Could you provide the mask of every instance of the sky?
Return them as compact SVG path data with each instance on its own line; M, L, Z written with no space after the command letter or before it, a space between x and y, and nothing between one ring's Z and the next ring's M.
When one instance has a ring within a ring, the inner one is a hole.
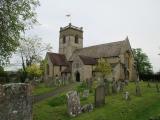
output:
M28 31L27 36L36 35L42 38L43 42L51 44L53 48L53 52L58 52L59 40L59 33L60 27L66 26L70 21L66 16L67 14L71 14L71 22L74 26L83 27L84 33L84 47L94 45L106 43L123 40L128 36L131 44L131 48L141 48L148 56L153 66L153 70L156 72L160 70L160 55L157 54L160 53L160 0L40 0L41 6L36 9L37 13L37 18L40 24L36 25L32 30Z

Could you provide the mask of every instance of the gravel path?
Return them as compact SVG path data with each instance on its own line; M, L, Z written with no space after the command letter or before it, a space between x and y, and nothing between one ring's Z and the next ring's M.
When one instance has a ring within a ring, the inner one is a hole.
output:
M34 104L43 100L47 98L55 96L64 92L66 92L72 90L73 90L73 89L76 84L77 83L74 83L69 85L63 86L58 88L53 91L39 95L36 95L32 96L33 101L33 105Z

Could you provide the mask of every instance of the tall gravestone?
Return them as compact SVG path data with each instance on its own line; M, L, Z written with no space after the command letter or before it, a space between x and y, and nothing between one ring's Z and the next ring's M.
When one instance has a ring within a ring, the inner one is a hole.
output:
M19 83L14 83L10 84L0 85L0 120L32 120L32 104L31 89L29 84Z
M99 107L104 105L105 103L105 87L102 85L98 86L95 90L95 107Z
M78 93L75 91L71 91L67 93L67 110L69 115L72 116L76 116L81 113L81 109L80 100Z

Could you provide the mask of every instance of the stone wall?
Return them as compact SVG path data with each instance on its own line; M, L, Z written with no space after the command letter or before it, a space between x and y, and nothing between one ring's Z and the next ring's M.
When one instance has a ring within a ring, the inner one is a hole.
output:
M14 83L10 84L0 85L0 120L32 120L32 101L31 92L31 88L29 84L17 83Z

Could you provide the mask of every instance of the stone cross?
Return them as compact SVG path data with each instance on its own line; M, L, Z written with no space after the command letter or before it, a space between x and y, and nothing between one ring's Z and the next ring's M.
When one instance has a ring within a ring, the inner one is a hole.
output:
M97 87L95 91L95 107L99 107L105 104L105 87L102 85L101 85Z
M31 88L29 84L21 83L14 83L10 84L0 85L0 120L32 120L32 101L31 92Z
M80 100L78 93L75 91L71 91L67 93L67 106L68 114L74 117L81 113L81 109Z

